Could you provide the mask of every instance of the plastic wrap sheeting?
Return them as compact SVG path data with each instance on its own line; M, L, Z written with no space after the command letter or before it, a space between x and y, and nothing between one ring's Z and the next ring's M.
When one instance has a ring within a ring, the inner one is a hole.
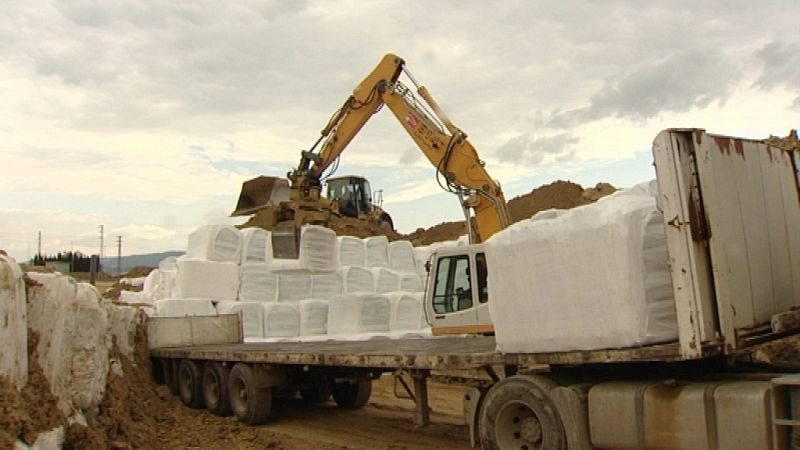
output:
M396 291L400 289L400 276L396 271L386 268L373 268L375 280L375 287L374 291L378 293L384 293Z
M311 290L310 297L317 299L328 299L335 296L341 295L342 291L342 280L340 275L336 272L329 273L313 274L311 276Z
M505 352L548 352L629 347L677 340L677 326L669 272L667 268L666 240L663 219L647 189L637 187L604 198L594 204L573 209L554 216L519 222L493 236L486 244L489 273L488 284L490 299L503 299L488 302L495 327L498 350Z
M364 266L366 263L366 249L364 240L356 237L348 236L337 237L337 246L338 262L340 266Z
M424 284L423 280L421 276L415 272L409 272L405 273L400 273L400 290L410 292L422 292L424 289Z
M307 299L297 303L300 316L300 336L310 336L323 335L327 334L327 329L329 310L329 302L326 300Z
M352 293L361 292L370 293L375 292L375 277L373 271L367 268L356 266L347 266L340 269L343 284L342 293Z
M253 302L238 301L234 302L220 302L216 304L216 310L218 314L238 314L242 325L242 329L244 337L262 337L264 333L263 331L264 323L264 311L262 302Z
M189 235L187 248L186 257L190 259L214 261L219 262L229 262L240 263L241 232L233 226L229 225L206 225L197 229Z
M156 268L151 271L147 276L143 285L142 292L153 296L157 295L158 284L160 277L160 270Z
M366 261L365 265L368 267L389 267L388 250L388 239L384 236L374 236L363 239L364 241L366 252Z
M164 270L158 269L158 281L156 285L156 291L154 295L154 299L159 299L174 298L177 294L176 286L177 280L177 264L173 270Z
M5 376L15 388L21 389L27 383L28 369L27 332L28 326L25 284L23 278L23 272L14 259L0 254L0 320L0 365L0 376Z
M124 355L133 361L134 355L134 350L137 327L142 318L139 307L123 305L119 305L106 301L103 305L107 312L109 327L109 339L113 338L116 348Z
M74 407L89 409L97 407L103 398L108 368L108 319L106 310L101 306L99 292L92 286L85 283L76 283L72 278L57 274L28 273L30 277L42 285L30 287L28 293L28 324L30 329L38 334L39 340L36 350L37 360L45 375L62 413L68 416Z
M269 263L259 262L248 262L243 264L240 268L241 279L239 288L238 299L245 302L268 302L277 300L278 284L278 274L271 272Z
M270 232L261 228L252 227L241 230L241 248L240 263L243 265L249 262L267 262L267 249L271 249L271 244L270 242L271 236Z
M300 314L296 304L278 303L263 303L264 313L264 337L294 337L300 335Z
M342 335L366 332L389 332L391 319L391 306L387 295L361 293L361 294L347 294L331 299L329 305L328 334L335 335Z
M394 292L388 294L391 306L391 322L390 327L391 331L416 330L423 328L425 325L421 294L413 294L405 292Z
M154 301L153 296L145 292L125 291L120 291L119 301L120 303L133 304L148 305L152 305Z
M202 298L214 301L233 301L237 299L239 283L239 266L232 262L217 262L196 260L181 258L178 262L178 269L176 285L176 297L189 299Z
M277 273L278 277L278 301L283 302L292 302L306 299L311 297L311 273L304 271L287 271Z
M417 270L415 258L414 248L410 241L404 240L399 240L388 243L388 251L390 267L395 270L411 272Z
M155 301L155 315L161 317L205 316L216 315L216 310L210 300L206 299L165 299Z

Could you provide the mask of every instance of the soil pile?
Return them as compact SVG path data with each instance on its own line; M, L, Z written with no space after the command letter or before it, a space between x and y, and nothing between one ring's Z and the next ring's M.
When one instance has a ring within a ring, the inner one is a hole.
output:
M599 199L616 191L616 188L608 183L599 183L593 188L584 189L581 185L568 181L559 180L539 187L526 194L511 199L508 203L509 213L513 223L529 218L541 211L553 208L558 209L567 209L595 202ZM410 240L415 245L426 245L436 242L456 239L467 233L465 221L440 223L428 229L419 229L403 238Z
M48 431L63 424L65 420L57 405L57 401L51 390L48 382L38 362L36 351L39 339L37 334L28 330L29 371L27 384L21 391L17 391L4 377L0 377L0 448L14 448L14 444L18 435L27 445L33 445L40 431Z
M800 149L800 141L798 138L798 133L796 129L792 129L786 137L780 138L782 137L771 136L763 141L769 145L779 147L786 149Z

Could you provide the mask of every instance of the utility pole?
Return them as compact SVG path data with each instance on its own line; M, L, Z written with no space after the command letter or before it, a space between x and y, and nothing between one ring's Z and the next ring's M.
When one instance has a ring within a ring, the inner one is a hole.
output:
M122 240L122 236L117 236L118 251L117 260L117 276L121 278L121 254Z
M104 225L101 224L99 227L100 237L100 257L101 259L104 255Z
M39 260L43 259L42 258L42 248L41 250L42 234L40 230L38 233L38 246L37 255Z

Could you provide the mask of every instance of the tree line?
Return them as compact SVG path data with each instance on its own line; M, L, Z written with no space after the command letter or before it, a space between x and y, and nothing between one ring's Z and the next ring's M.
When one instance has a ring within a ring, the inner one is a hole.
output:
M67 252L59 252L54 255L46 255L38 254L34 256L32 263L36 266L45 266L47 262L60 262L71 263L71 272L89 272L91 265L91 256L82 254L80 251L73 252L69 251ZM98 273L100 270L100 265L98 260Z

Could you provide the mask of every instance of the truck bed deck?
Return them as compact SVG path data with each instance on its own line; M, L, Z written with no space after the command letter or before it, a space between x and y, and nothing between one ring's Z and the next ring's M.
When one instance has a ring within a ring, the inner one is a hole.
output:
M495 338L490 336L472 336L412 339L387 339L362 341L288 342L216 344L152 348L150 356L166 358L186 358L200 360L217 360L258 363L301 365L415 369L473 369L491 365L514 365L527 366L541 364L573 364L648 361L676 361L681 359L679 346L677 342L635 348L602 350L528 354L500 354L495 349Z

